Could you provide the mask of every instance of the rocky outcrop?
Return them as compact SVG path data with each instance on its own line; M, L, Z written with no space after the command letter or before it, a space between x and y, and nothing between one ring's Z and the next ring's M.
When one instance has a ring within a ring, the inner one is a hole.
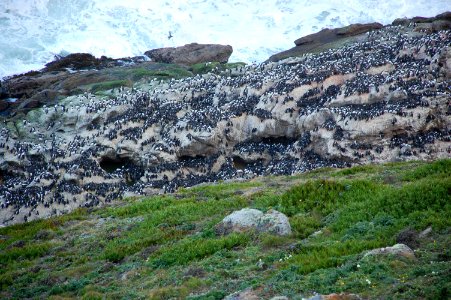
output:
M142 195L174 191L178 188L227 179L245 179L261 175L293 174L321 167L344 167L359 164L404 160L428 160L450 157L450 95L449 86L451 71L450 31L417 31L415 26L388 26L364 36L359 42L318 54L221 71L214 69L212 73L171 80L145 80L129 87L123 82L101 94L92 94L90 90L62 99L52 106L47 105L2 119L0 123L0 173L4 184L0 186L0 222L8 224L64 213L80 206L87 207L102 205L125 196ZM33 107L33 97L24 96L23 102ZM145 73L160 64L148 61ZM56 88L64 89L65 79L54 83ZM126 67L113 72L129 72Z
M225 297L224 300L258 300L262 299L250 288L243 291L234 293Z
M68 55L64 57L58 57L53 62L47 63L45 68L43 71L45 72L62 71L66 69L78 70L93 69L97 69L106 67L108 63L114 61L103 56L99 59L88 53L74 53Z
M410 24L415 23L413 24L430 23L438 22L440 21L451 22L451 12L444 12L444 13L437 15L438 16L428 18L424 17L419 17L419 16L411 18L401 18L395 19L392 23L392 25L397 26L407 26Z
M333 294L323 295L316 295L309 298L306 299L308 300L358 300L362 299L359 295L350 293L331 293Z
M311 34L296 40L294 42L296 46L308 45L312 45L319 46L317 45L333 42L339 40L337 39L353 36L364 33L374 30L380 29L384 26L379 23L369 23L367 24L353 24L345 27L334 29L324 29L317 33Z
M216 231L220 234L228 234L232 232L240 232L254 230L257 232L266 232L277 235L287 235L291 234L291 227L287 216L277 211L273 210L268 211L266 214L256 209L244 208L225 217L216 227Z
M379 23L370 23L366 24L354 24L340 28L330 29L324 29L319 32L302 37L294 41L295 47L285 51L272 55L267 61L277 61L291 57L300 56L309 53L316 53L341 47L347 44L358 42L365 40L365 34L374 31L380 30L384 26ZM411 18L397 19L391 24L394 26L413 26L415 31L426 31L430 33L451 29L451 12L446 12L435 17L429 18L417 17Z
M382 255L391 255L413 259L415 258L415 254L413 250L406 245L404 244L395 244L394 246L390 247L380 248L369 251L365 254L365 257L369 256Z
M213 62L219 62L223 63L227 62L233 52L233 48L229 45L209 44L190 43L179 47L171 47L155 49L145 52L146 55L156 62L167 63L172 63L186 65L192 65L200 63Z
M50 62L40 71L34 71L6 78L0 85L0 112L5 111L10 114L21 112L25 113L31 109L47 105L53 105L59 100L65 97L86 92L94 93L115 87L130 87L137 82L157 79L178 78L194 75L187 66L177 64L191 65L187 61L200 62L227 62L232 52L231 46L190 44L176 49L176 55L170 59L157 59L168 56L167 50L156 49L154 62L150 62L148 56L142 56L114 59L103 56L99 58L87 53L75 53L62 57L57 56L54 61ZM10 103L6 99L12 99L15 101Z
M370 31L382 29L383 25L379 23L369 23L367 24L353 24L345 27L333 29L324 29L319 32L302 37L294 41L295 47L277 54L272 55L269 59L269 61L278 61L289 57L298 56L309 53L313 53L327 50L327 49L339 47L346 43L357 42L363 37L361 35Z

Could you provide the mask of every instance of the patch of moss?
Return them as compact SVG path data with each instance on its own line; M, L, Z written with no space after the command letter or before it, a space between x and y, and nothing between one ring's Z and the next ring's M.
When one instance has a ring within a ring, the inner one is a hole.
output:
M224 71L230 69L232 69L240 67L247 65L246 64L242 62L229 63L209 62L207 63L201 63L195 64L190 67L190 71L191 71L195 74L204 74L213 72L215 73Z
M114 88L125 87L130 87L133 85L132 81L128 80L111 80L113 81L108 81L97 83L92 84L89 90L90 90L91 93L97 93L97 92L109 90Z

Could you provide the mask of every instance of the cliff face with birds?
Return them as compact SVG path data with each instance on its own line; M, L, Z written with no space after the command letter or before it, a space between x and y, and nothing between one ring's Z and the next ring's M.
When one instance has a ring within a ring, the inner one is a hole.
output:
M412 20L388 26L368 26L362 31L353 27L336 39L328 39L321 47L286 57L286 53L261 64L232 66L226 69L220 64L202 64L209 72L196 74L193 68L181 67L174 73L149 73L135 81L122 82L99 92L84 80L78 94L47 102L48 97L32 106L6 111L2 121L0 135L0 204L0 223L6 225L67 212L77 207L98 206L129 196L167 192L205 182L278 174L291 174L323 167L342 167L360 164L405 160L428 160L450 157L450 119L451 37L449 13L442 18L419 22ZM102 67L102 71L74 72L77 78L101 72L118 75L110 70L155 70L155 63L131 61L134 67L115 64ZM303 40L296 47L319 44L314 36ZM40 79L53 73L28 74ZM10 87L7 80L1 86Z

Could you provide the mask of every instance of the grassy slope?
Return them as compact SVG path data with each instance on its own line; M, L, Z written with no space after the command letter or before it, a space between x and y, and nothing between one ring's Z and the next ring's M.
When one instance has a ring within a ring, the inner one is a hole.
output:
M449 237L451 218L451 160L442 160L431 163L411 162L357 167L341 170L323 169L300 175L287 177L263 177L247 182L215 184L180 190L177 194L129 200L119 206L90 210L79 210L68 215L0 229L0 298L40 298L127 299L142 298L167 299L172 298L219 299L233 292L252 286L264 299L276 295L298 297L318 292L323 294L346 291L356 293L364 297L401 299L426 298L436 299L449 297L451 289L451 241ZM274 208L288 214L294 233L289 238L253 233L216 236L214 227L226 214L244 207L253 207L264 210ZM394 244L397 233L406 228L420 231L432 225L432 234L419 240L415 261L393 257L362 257L365 250ZM321 234L311 234L321 230Z

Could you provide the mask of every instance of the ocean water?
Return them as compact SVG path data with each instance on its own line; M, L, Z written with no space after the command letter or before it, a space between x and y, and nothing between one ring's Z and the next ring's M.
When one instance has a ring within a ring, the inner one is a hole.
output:
M63 55L76 52L87 52L99 56L104 55L115 58L141 55L148 50L161 47L177 46L192 42L230 44L235 48L230 61L259 62L264 61L271 55L294 46L293 40L324 28L340 27L354 23L377 22L388 24L397 17L433 16L451 9L451 0L350 0L346 1L330 0L154 0L145 1L131 0L0 0L0 78L7 76L41 68L56 55ZM172 32L173 37L168 40L168 32Z

